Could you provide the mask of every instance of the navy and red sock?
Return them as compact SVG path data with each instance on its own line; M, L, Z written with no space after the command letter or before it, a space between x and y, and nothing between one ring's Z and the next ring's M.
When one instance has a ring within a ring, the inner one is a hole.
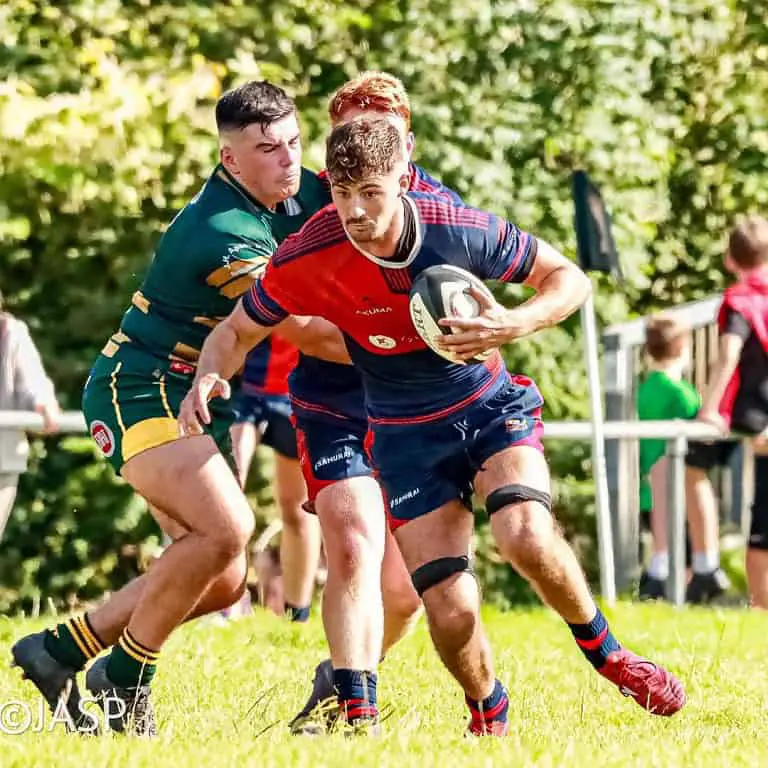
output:
M577 644L591 664L598 670L605 665L610 654L620 649L620 645L611 631L604 615L598 607L595 617L588 624L568 624L576 640Z
M334 669L333 676L335 689L337 693L339 705L346 721L352 725L367 721L374 721L378 718L377 695L377 675L371 671L344 669Z
M496 678L494 688L490 695L481 701L475 700L465 695L465 700L470 711L471 719L469 729L471 733L481 735L494 732L493 723L506 723L508 718L509 700L508 692L500 681Z

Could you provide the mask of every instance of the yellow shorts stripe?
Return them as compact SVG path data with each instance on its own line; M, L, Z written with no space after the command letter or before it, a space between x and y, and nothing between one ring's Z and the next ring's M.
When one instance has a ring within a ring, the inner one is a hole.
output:
M112 395L112 402L115 412L118 424L124 436L126 432L125 425L123 421L118 399L117 390L117 376L122 366L122 362L118 362L110 377L110 387Z
M124 432L122 442L123 461L127 462L132 457L144 451L176 440L180 438L177 419L170 417L159 417L146 419L131 426Z
M159 384L160 394L162 403L165 411L168 417L175 420L175 418L170 406L167 396L166 382L165 378L165 374L163 374L160 379Z

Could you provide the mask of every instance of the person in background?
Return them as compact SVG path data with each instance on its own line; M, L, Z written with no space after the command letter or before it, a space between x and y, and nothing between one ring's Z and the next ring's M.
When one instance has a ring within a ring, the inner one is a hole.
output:
M304 510L307 492L299 461L296 436L292 422L291 402L288 393L288 377L298 361L298 350L279 336L266 340L252 350L247 357L239 391L233 399L234 424L231 429L233 450L241 485L245 489L251 463L259 444L267 445L274 450L274 495L282 523L280 554L285 601L282 611L292 622L306 622L309 618L321 548L321 535L317 516Z
M2 293L0 296L0 411L35 411L43 417L45 435L58 431L60 411L56 398L53 384L45 372L41 358L25 323L3 309ZM25 433L18 430L0 429L0 541L14 505L19 477L27 469L28 445Z
M648 373L638 389L637 400L638 417L642 420L696 419L701 403L700 394L683 377L691 362L691 329L673 314L662 314L650 319L647 327L645 351L648 363ZM641 575L639 594L641 600L664 598L669 568L669 558L667 542L666 439L645 439L640 441L640 514L649 516L653 553L648 567ZM693 577L687 591L689 602L700 603L721 596L730 586L726 575L719 567L719 523L716 504L701 503L700 495L689 493L687 510L689 533L692 549ZM689 487L696 482L698 470L688 468L686 474Z
M724 432L733 431L752 436L756 455L754 471L755 482L751 525L746 560L748 585L751 605L768 610L768 456L764 453L768 440L768 220L759 216L749 216L738 222L730 235L724 262L725 269L736 277L736 282L725 290L718 318L720 337L719 353L697 419L713 425ZM692 443L686 463L696 472L688 492L701 504L714 505L714 496L706 472L710 468L727 460L736 444L732 442Z

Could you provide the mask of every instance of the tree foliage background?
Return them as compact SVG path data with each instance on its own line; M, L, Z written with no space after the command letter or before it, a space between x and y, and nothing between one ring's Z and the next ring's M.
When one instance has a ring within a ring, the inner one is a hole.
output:
M195 192L217 158L212 105L223 90L248 79L266 78L282 84L297 97L305 135L305 165L321 168L328 94L363 68L383 68L401 77L411 93L417 161L473 203L495 210L574 255L569 173L582 166L600 183L614 217L614 232L628 279L622 287L602 279L596 302L605 323L721 290L725 281L720 260L725 232L737 213L767 209L768 186L768 11L747 0L626 0L614 4L600 0L363 0L351 5L322 0L225 1L74 0L65 4L9 0L0 7L0 281L7 307L29 323L66 408L76 408L91 361L118 322L166 224ZM30 474L24 476L14 516L0 550L0 611L28 604L37 594L61 602L93 597L122 583L132 570L130 553L154 534L140 503L97 457L85 436L36 441ZM509 367L534 375L547 399L547 418L584 418L588 409L578 317L507 349ZM550 446L560 515L568 532L588 542L593 534L592 488L587 445L564 443ZM487 596L503 602L515 594L507 570L497 565L481 530L480 562ZM256 490L267 507L271 501L263 476ZM589 545L582 550L588 571L595 574Z

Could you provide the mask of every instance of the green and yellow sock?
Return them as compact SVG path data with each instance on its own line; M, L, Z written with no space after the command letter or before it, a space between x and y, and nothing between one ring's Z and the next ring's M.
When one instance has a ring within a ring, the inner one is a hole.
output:
M138 642L126 627L117 644L113 647L107 663L106 673L108 678L117 686L125 688L132 688L142 685L149 685L155 673L159 652L151 649Z
M106 647L95 632L89 621L87 614L70 619L45 632L44 645L47 651L58 661L78 671L83 669L86 663L100 654Z

